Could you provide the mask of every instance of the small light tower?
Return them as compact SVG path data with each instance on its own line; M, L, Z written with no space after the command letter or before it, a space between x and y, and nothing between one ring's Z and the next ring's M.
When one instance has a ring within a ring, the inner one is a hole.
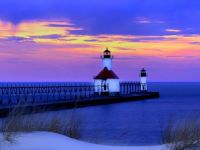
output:
M141 70L140 77L141 91L142 92L147 92L147 74L145 69L144 68Z
M113 55L112 57L110 50L109 52L108 47L103 53L102 57L101 55L103 66L103 68L107 67L109 69L107 70L112 70L112 63Z

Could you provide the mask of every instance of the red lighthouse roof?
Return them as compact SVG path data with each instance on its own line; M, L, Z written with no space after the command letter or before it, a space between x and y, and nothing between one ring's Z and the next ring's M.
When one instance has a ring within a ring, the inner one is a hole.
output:
M110 50L109 52L108 48L103 52L106 53L110 53Z
M111 70L107 70L109 69L106 67L95 77L93 78L96 79L105 79L103 80L108 79L119 79L117 75Z

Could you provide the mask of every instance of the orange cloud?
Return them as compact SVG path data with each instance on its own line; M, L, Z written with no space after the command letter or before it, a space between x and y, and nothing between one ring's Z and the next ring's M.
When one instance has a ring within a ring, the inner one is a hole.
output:
M175 56L190 55L200 56L199 50L200 48L200 35L174 35L152 36L124 35L83 35L73 34L72 30L73 31L78 30L85 30L80 27L76 27L74 24L69 21L39 21L23 22L16 26L15 26L10 23L0 21L0 39L11 40L13 39L11 37L23 38L28 39L19 43L23 45L23 42L31 41L38 45L47 45L47 47L52 47L51 49L56 53L62 53L72 51L69 53L74 53L86 55L93 55L98 53L102 50L107 47L113 50L116 55L123 56L151 56L162 57ZM166 31L171 32L181 32L181 30L175 29L166 29ZM40 48L40 50L44 52L43 55L48 52L49 49L45 50ZM0 41L0 48L2 43ZM192 53L189 52L192 50Z

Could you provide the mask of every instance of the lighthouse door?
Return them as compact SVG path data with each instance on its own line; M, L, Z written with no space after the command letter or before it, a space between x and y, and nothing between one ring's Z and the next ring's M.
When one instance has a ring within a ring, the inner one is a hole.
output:
M107 92L108 90L106 82L106 80L103 80L102 83L102 90L103 92Z
M104 85L104 91L108 90L107 89L107 87L105 83Z

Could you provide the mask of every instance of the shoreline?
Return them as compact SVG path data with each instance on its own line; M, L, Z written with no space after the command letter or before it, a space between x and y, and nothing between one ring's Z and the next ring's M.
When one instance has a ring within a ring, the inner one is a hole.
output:
M2 147L6 150L42 150L46 149L51 150L64 150L68 149L73 150L84 150L82 149L91 150L162 150L167 150L166 145L143 146L116 146L97 144L85 142L70 138L66 136L55 133L47 132L31 132L29 133L19 133L16 138L16 142L12 144L6 141L3 142L5 143L1 143L1 147ZM47 143L52 143L50 144Z

